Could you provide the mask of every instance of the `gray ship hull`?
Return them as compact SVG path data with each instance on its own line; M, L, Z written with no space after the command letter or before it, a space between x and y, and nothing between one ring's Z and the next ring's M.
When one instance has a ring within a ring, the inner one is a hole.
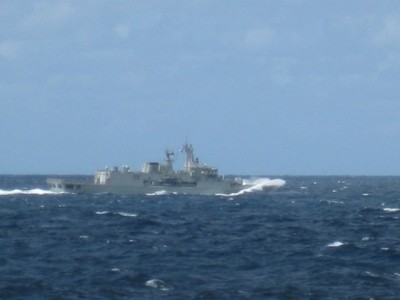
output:
M48 178L47 182L50 189L55 192L65 193L88 194L104 194L129 195L137 195L154 194L162 192L181 194L204 195L227 194L235 193L246 188L244 185L237 185L233 182L198 182L194 185L182 186L154 185L146 185L142 183L133 183L129 185L107 184L98 184L81 181L53 178Z
M184 194L209 195L222 194L228 195L251 189L252 185L245 184L241 178L230 179L226 179L218 174L218 169L200 163L198 158L195 158L192 145L186 143L183 147L183 151L187 154L183 169L178 171L174 170L172 165L174 152L168 151L165 152L166 156L164 163L150 162L143 164L141 171L132 171L129 166L124 166L120 170L117 166L112 169L107 168L97 171L92 181L88 181L53 178L49 178L47 182L50 189L55 192L62 192L84 194L98 194L105 193L121 195L137 195L152 194L162 192ZM270 187L264 187L259 185L256 190L261 191L270 189Z

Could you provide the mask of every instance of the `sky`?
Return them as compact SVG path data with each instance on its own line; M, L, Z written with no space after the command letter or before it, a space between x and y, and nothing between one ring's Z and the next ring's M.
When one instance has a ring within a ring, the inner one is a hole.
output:
M166 148L176 151L175 169L183 166L183 155L178 149L187 141L192 144L200 161L219 168L221 174L260 175L400 175L400 0L342 0L256 0L250 1L228 0L138 0L124 1L98 0L52 1L2 0L0 4L0 174L92 174L103 166L128 165L138 171L144 161L162 161Z

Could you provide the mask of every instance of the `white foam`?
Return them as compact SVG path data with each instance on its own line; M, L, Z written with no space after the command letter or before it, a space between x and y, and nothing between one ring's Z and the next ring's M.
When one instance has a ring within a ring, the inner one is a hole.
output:
M110 214L117 215L118 215L126 217L137 217L137 214L136 213L120 212L114 212L116 213L112 213ZM108 211L96 211L98 212L94 212L98 215L103 215L111 213Z
M23 190L19 189L9 190L0 190L0 196L15 195L21 194L28 195L40 195L55 194L59 194L58 192L54 192L49 190L45 190L36 188L37 189Z
M368 271L366 271L365 274L371 277L380 277L378 275L372 272Z
M346 244L344 243L339 241L335 241L335 242L329 244L325 247L340 247Z
M126 217L137 217L137 214L133 213L119 212L117 213L120 215Z
M324 202L325 202L329 204L344 204L344 203L343 201L331 200L321 200L319 201L323 203Z
M382 209L386 212L396 212L400 211L400 209L398 208L384 208Z
M286 181L281 179L257 178L259 179L251 180L244 180L244 185L243 183L244 188L238 192L229 194L215 194L218 196L230 196L228 197L241 195L247 193L251 193L263 191L263 190L271 188L277 188L281 187L286 184Z
M150 196L154 196L167 195L169 194L167 191L163 190L159 191L157 191L153 193L147 193L146 195Z
M170 289L162 280L156 279L151 279L146 282L145 285L149 287L161 289L161 290L166 291L170 290Z

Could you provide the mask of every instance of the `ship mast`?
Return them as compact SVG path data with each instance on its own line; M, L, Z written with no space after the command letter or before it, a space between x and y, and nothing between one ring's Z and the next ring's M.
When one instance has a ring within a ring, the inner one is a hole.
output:
M186 143L183 148L186 154L186 158L185 162L184 167L185 172L190 172L190 169L194 167L198 167L198 161L194 159L194 152L193 148L191 144L190 145Z
M168 171L168 172L172 172L173 170L173 159L172 157L174 156L174 152L173 151L165 150L166 159L165 157L166 166Z

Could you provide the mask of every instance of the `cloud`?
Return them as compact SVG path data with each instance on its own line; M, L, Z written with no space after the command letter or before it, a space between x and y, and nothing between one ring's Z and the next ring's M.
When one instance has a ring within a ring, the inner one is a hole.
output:
M131 28L127 25L120 24L115 27L115 30L118 36L123 39L127 39L129 37L131 30Z
M378 64L378 70L383 72L388 71L398 71L400 68L400 55L398 54L391 53L386 56L384 56L380 62Z
M50 25L56 25L64 22L68 20L74 11L74 9L69 2L39 1L35 2L32 10L22 23L26 27L38 27Z
M6 41L0 43L0 58L2 58L6 60L13 60L17 58L19 56L23 49L23 44L22 42L14 41Z
M383 21L383 25L381 29L377 32L373 39L373 41L377 44L381 46L396 46L400 45L400 16L387 16Z

